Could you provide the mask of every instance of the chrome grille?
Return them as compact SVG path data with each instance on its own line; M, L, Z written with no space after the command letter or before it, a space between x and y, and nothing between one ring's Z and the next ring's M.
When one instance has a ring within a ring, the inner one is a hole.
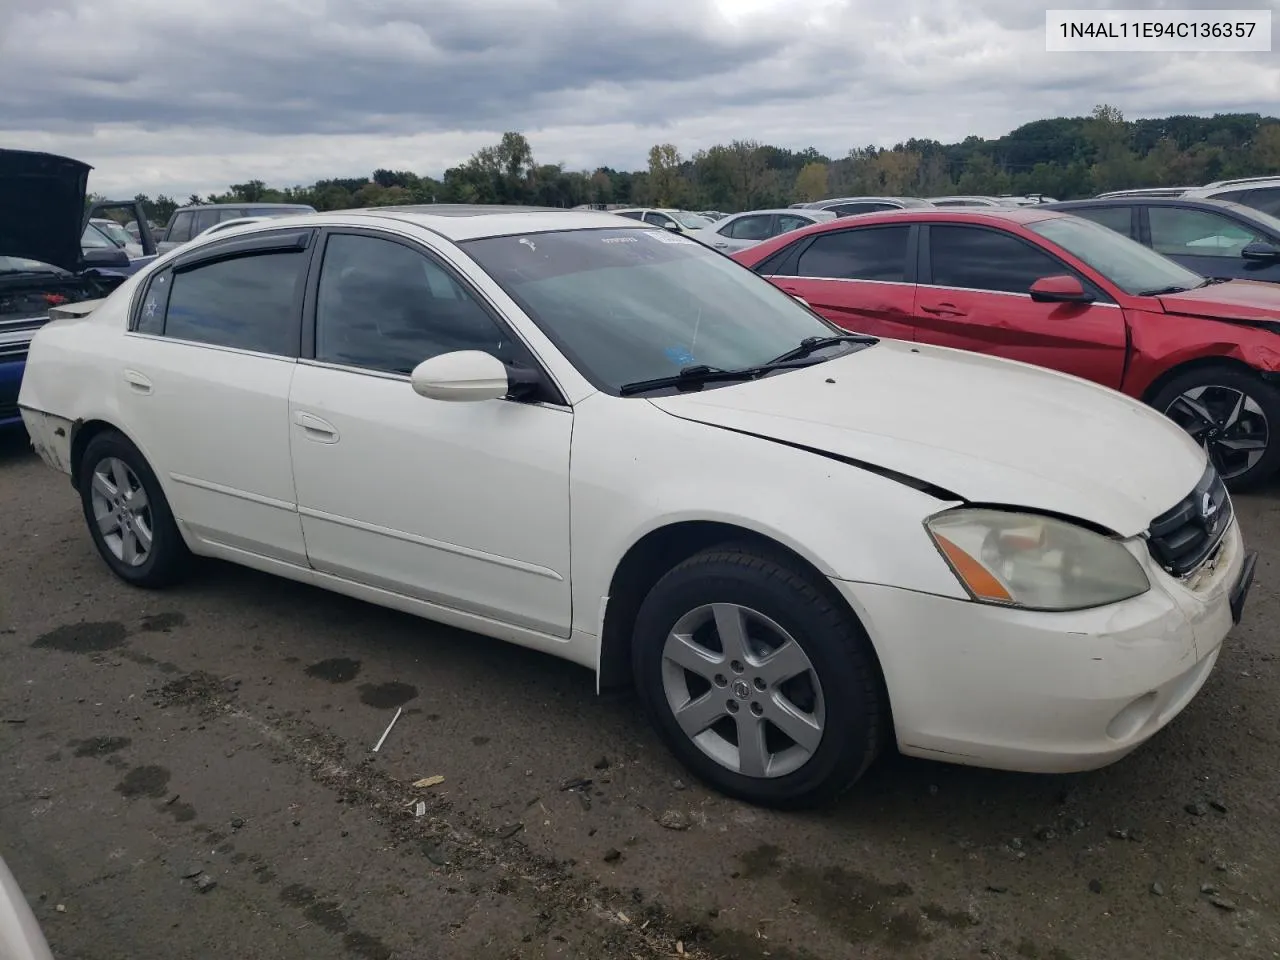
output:
M1230 525L1233 515L1233 505L1221 478L1210 464L1193 490L1175 506L1153 520L1148 531L1148 548L1155 561L1173 576L1182 577L1192 572L1213 553Z

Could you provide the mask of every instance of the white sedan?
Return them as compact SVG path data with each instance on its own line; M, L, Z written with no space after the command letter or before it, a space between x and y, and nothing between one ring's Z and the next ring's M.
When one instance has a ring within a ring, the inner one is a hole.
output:
M776 236L817 223L836 219L836 213L827 210L786 208L749 211L731 215L687 234L692 238L726 253L734 253Z
M600 688L633 681L663 740L694 773L729 795L778 806L822 802L853 783L891 740L906 754L1012 770L1060 772L1098 768L1136 749L1189 703L1211 672L1253 575L1229 497L1202 451L1179 427L1144 405L1072 377L976 354L844 334L749 270L688 238L609 214L434 206L315 214L261 223L191 242L150 265L84 316L53 320L34 337L19 401L41 458L71 477L98 552L118 577L142 587L164 586L190 570L192 555L217 557L563 657L594 670Z

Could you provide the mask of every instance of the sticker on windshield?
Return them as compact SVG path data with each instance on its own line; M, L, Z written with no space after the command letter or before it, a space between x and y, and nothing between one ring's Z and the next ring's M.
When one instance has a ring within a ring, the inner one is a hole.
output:
M658 242L669 244L693 244L696 242L681 235L673 233L664 229L645 231L646 234Z
M601 240L602 243L607 244L613 244L634 243L638 242L636 238L632 236L622 236L618 237L606 237Z
M664 351L666 357L673 363L682 366L687 366L696 363L696 358L684 346L673 346Z

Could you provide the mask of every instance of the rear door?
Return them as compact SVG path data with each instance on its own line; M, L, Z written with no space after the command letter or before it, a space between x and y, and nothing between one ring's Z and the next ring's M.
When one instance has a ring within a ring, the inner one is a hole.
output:
M1029 240L987 225L933 223L922 226L921 251L915 311L917 341L978 352L1051 368L1118 389L1122 380L1127 344L1123 311L1108 295L1079 272ZM1030 297L1029 288L1038 278L1073 275L1098 299L1092 303L1036 303Z
M867 225L825 232L803 241L797 251L777 268L782 275L769 277L778 287L805 300L816 312L847 330L906 341L913 338L916 224Z
M1255 240L1280 245L1280 238L1264 232L1245 222L1215 211L1152 204L1144 206L1144 242L1156 251L1207 277L1242 278L1275 282L1280 280L1280 265L1274 261L1247 260L1241 255L1244 247Z

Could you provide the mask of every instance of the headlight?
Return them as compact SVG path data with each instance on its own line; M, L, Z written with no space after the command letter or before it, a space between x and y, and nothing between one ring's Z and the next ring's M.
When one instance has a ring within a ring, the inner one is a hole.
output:
M1070 611L1099 606L1135 597L1150 589L1150 583L1138 560L1120 543L1079 526L1043 516L1005 512L997 510L960 508L936 515L924 523L935 544L974 601L1044 611Z

